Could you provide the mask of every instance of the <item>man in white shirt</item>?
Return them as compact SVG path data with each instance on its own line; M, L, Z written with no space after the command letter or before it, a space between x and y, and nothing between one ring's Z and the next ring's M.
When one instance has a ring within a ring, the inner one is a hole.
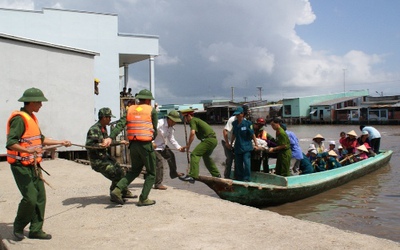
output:
M224 149L224 151L226 158L225 163L224 178L229 179L231 179L231 171L234 158L233 150L230 146L230 142L232 135L232 128L233 130L232 122L237 119L236 116L231 116L228 120L223 130L223 134L224 140L221 140L222 145Z
M174 125L178 122L182 121L178 112L174 110L168 114L166 118L160 119L158 120L157 133L157 137L153 140L153 145L155 149L156 157L156 172L155 189L165 190L168 188L162 184L163 178L163 163L164 159L167 160L169 166L170 172L170 177L173 179L180 176L185 175L182 173L178 173L177 169L175 156L171 149L167 145L167 141L170 141L175 148L181 152L185 152L185 147L181 147L179 143L175 140L174 135Z

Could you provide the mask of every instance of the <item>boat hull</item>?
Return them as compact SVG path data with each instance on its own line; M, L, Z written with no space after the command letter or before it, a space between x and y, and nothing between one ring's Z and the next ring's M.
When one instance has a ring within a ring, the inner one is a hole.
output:
M220 198L246 205L258 207L262 207L278 205L299 200L318 194L368 174L388 164L393 152L389 150L370 158L350 165L335 169L322 172L305 175L286 177L262 173L252 173L252 182L244 182L212 177L203 176L199 176L199 181L203 182L216 192Z

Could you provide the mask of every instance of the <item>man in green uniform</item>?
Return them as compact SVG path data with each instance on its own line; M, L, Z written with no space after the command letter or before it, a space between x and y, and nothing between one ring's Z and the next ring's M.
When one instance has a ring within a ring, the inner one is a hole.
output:
M152 94L149 90L143 89L134 97L139 100L139 104L130 106L127 112L117 123L114 129L110 134L110 138L106 138L103 143L103 146L108 147L120 132L127 126L127 133L129 141L129 145L131 161L131 169L127 171L126 175L117 183L115 188L111 193L111 198L123 206L124 202L122 195L122 190L125 190L136 177L141 173L143 166L145 166L146 170L145 180L142 191L137 204L139 206L147 206L157 203L153 200L147 198L155 182L155 175L156 157L152 142L157 135L157 126L158 122L157 113L155 109L151 107L151 100L154 100Z
M41 170L40 163L43 150L42 145L56 145L71 146L71 142L64 140L55 140L47 138L41 134L36 117L32 112L38 112L41 107L43 102L47 101L42 91L36 88L31 88L26 90L18 101L24 102L24 107L20 109L20 112L16 111L10 116L7 125L7 141L6 145L7 151L7 160L10 164L15 181L22 196L23 197L18 207L17 214L13 226L13 232L16 240L22 240L25 238L24 233L24 228L30 223L29 239L52 239L51 235L44 232L42 229L44 221L45 212L46 196L43 178L41 174Z
M275 174L283 176L289 176L291 175L290 170L291 156L292 154L290 146L290 141L288 136L284 130L280 125L281 124L281 120L277 118L275 118L270 122L271 126L276 132L276 140L277 146L275 147L271 147L268 149L270 154L271 153L277 153L277 159L276 163Z
M211 157L211 155L218 143L216 135L211 126L202 120L193 116L194 111L190 109L180 111L184 117L185 122L189 123L191 131L189 137L186 148L189 150L195 136L201 141L195 148L191 153L190 160L190 169L189 174L183 177L178 177L184 181L189 181L190 183L194 183L196 178L198 178L199 174L199 166L200 158L203 157L204 164L213 177L221 177L220 173L213 160Z
M108 179L112 181L110 188L110 192L115 188L117 183L125 174L124 170L116 160L116 159L111 156L109 152L109 148L101 147L104 139L108 138L107 125L109 125L112 117L116 117L112 115L111 109L106 107L99 110L98 115L98 122L91 126L87 133L86 144L89 158L92 169L104 175ZM137 196L132 194L128 188L122 191L122 198L137 198ZM121 143L126 143L126 141L121 141ZM112 202L116 200L111 199Z

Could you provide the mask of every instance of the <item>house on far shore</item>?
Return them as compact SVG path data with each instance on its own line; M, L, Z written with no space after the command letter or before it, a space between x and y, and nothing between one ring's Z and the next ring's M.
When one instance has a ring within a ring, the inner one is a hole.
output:
M354 91L323 95L319 95L303 97L291 98L284 98L283 101L282 114L282 118L286 120L290 124L301 124L310 122L310 114L311 110L310 106L314 104L329 101L340 98L352 98L368 96L369 95L368 90L356 90ZM323 111L322 115L318 114L321 117L326 117L329 115ZM329 110L325 109L326 112Z

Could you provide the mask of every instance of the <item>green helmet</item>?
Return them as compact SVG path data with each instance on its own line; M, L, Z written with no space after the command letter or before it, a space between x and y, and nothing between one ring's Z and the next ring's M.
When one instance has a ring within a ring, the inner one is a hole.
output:
M152 95L151 91L147 90L148 89L144 89L142 90L138 93L135 96L136 99L147 99L154 100L153 96Z
M101 108L98 113L98 118L101 119L103 117L111 117L115 118L115 117L112 113L111 109L107 107L103 107L105 108Z
M20 99L17 100L20 102L43 102L48 101L41 90L33 87L26 90L25 91Z

